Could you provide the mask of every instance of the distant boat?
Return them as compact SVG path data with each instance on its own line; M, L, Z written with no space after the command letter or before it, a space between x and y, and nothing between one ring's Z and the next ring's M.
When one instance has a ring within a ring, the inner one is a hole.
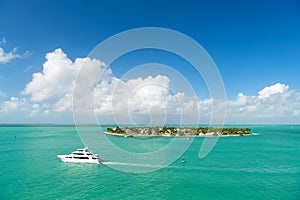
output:
M69 163L77 163L94 164L101 164L104 162L100 159L100 155L98 154L94 154L90 151L89 151L87 147L86 147L82 149L77 149L77 150L68 155L57 155L57 157L61 159L61 161Z

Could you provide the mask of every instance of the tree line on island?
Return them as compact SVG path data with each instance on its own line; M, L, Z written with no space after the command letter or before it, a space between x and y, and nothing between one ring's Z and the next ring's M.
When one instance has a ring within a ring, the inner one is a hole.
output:
M232 127L226 128L204 127L197 127L193 128L189 127L166 127L168 126L160 127L127 127L121 128L118 126L114 128L107 128L107 134L123 136L178 136L238 136L251 135L251 129L249 128L238 128Z

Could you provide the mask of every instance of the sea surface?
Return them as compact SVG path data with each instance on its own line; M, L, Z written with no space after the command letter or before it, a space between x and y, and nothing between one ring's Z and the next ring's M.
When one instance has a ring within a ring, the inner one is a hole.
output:
M113 168L114 163L126 167L132 167L123 163L112 162L108 165L79 164L63 163L55 156L59 154L67 154L83 146L75 126L68 126L0 125L0 150L1 156L0 177L0 199L83 199L170 199L174 200L181 199L254 199L260 200L267 199L300 199L300 126L282 125L249 125L240 127L250 127L252 131L259 134L258 136L236 137L221 137L211 152L204 159L199 159L199 150L204 138L194 138L192 145L182 154L186 163L182 163L182 157L176 160L168 166L149 173L129 173ZM111 141L119 147L128 151L148 152L162 147L170 142L171 138L128 138L108 136Z

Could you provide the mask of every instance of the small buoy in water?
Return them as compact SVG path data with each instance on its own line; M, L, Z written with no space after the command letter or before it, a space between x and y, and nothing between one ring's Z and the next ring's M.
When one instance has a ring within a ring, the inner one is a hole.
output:
M181 162L184 163L186 162L184 157L183 156Z

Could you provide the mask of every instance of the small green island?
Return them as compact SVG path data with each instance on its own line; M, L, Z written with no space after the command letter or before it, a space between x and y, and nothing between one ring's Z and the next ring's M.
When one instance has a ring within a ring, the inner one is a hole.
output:
M253 135L250 128L234 128L236 127L229 128L225 128L203 127L198 127L194 128L188 127L152 127L127 127L121 128L118 126L114 128L107 128L107 130L104 134L116 136L129 137L161 137L190 136L208 137L221 136L249 136Z

